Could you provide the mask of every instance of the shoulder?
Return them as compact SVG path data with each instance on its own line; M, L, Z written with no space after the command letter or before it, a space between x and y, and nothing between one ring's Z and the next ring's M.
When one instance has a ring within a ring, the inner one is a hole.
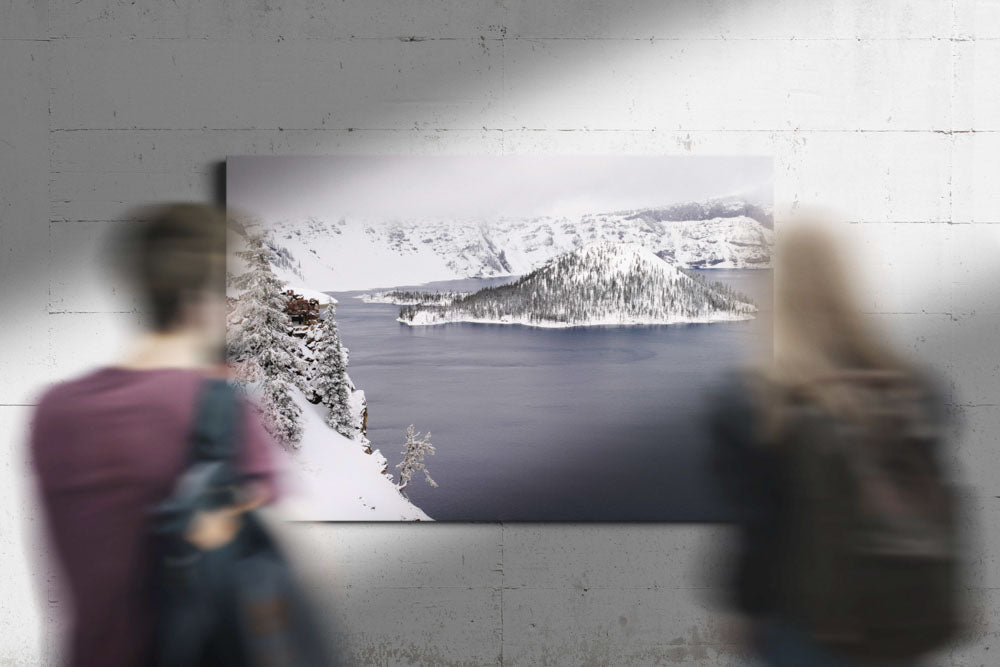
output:
M30 422L29 441L31 456L36 468L45 468L46 462L57 460L66 440L88 432L80 427L87 412L92 389L100 379L101 371L93 371L79 377L53 384L42 390L35 403Z
M104 367L50 386L39 395L33 415L35 425L59 423L69 426L76 424L105 424L116 420L126 411L136 414L144 411L162 422L173 420L187 421L193 410L197 390L205 377L203 372L193 369L163 369L135 370L113 367Z
M99 369L74 378L53 384L43 389L36 402L35 415L46 415L67 410L72 410L77 404L79 399L86 397L104 373L106 369Z

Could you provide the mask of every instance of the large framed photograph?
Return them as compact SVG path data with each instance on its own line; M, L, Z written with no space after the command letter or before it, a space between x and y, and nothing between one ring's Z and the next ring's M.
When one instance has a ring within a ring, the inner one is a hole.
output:
M728 511L712 476L706 402L730 370L771 352L772 159L760 156L347 156L311 157L240 156L227 161L227 204L232 212L229 346L238 381L255 397L269 428L283 446L300 495L304 518L316 520L609 521L701 521L725 519Z

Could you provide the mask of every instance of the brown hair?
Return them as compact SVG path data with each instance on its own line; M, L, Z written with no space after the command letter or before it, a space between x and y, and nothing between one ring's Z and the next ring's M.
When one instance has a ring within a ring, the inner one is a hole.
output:
M134 212L132 222L113 246L116 262L144 298L152 316L152 328L158 331L168 331L179 324L185 304L198 295L213 291L224 294L225 285L226 235L226 216L223 210L214 206L190 203L178 203L147 207Z

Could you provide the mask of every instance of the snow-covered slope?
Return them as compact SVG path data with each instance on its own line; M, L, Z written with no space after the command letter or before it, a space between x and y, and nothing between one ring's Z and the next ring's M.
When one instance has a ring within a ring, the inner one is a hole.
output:
M299 390L295 390L295 401L302 411L303 436L298 450L285 453L285 468L290 473L289 488L290 498L285 499L285 506L296 520L343 521L368 521L431 520L426 514L402 496L393 482L381 472L386 466L386 459L377 449L368 455L358 441L346 438L327 426L323 420L324 406L310 404Z
M313 218L268 222L266 229L276 253L276 271L291 284L309 285L312 289L335 291L422 284L439 280L526 274L556 257L595 241L635 242L679 266L694 268L768 268L774 236L768 211L734 198L656 208L586 215L576 218L554 217L440 220L324 220Z
M680 270L638 244L601 241L560 256L541 268L510 284L487 288L443 306L424 304L401 308L399 321L411 325L430 325L451 322L481 322L553 327L596 325L692 323L751 319L756 309L750 302L721 284L708 282Z

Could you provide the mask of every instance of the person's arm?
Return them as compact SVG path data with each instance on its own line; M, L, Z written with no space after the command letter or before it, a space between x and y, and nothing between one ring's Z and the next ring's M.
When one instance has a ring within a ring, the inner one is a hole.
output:
M254 503L254 507L275 501L279 497L278 472L276 461L276 449L278 445L265 429L258 412L251 404L243 402L243 412L242 441L239 448L238 471L242 478L247 502Z
M713 398L709 424L712 440L712 457L721 491L730 503L739 537L733 570L729 583L731 601L738 611L758 618L774 612L778 602L782 492L780 459L772 449L759 442L757 422L751 387L737 376L730 379L723 390Z

